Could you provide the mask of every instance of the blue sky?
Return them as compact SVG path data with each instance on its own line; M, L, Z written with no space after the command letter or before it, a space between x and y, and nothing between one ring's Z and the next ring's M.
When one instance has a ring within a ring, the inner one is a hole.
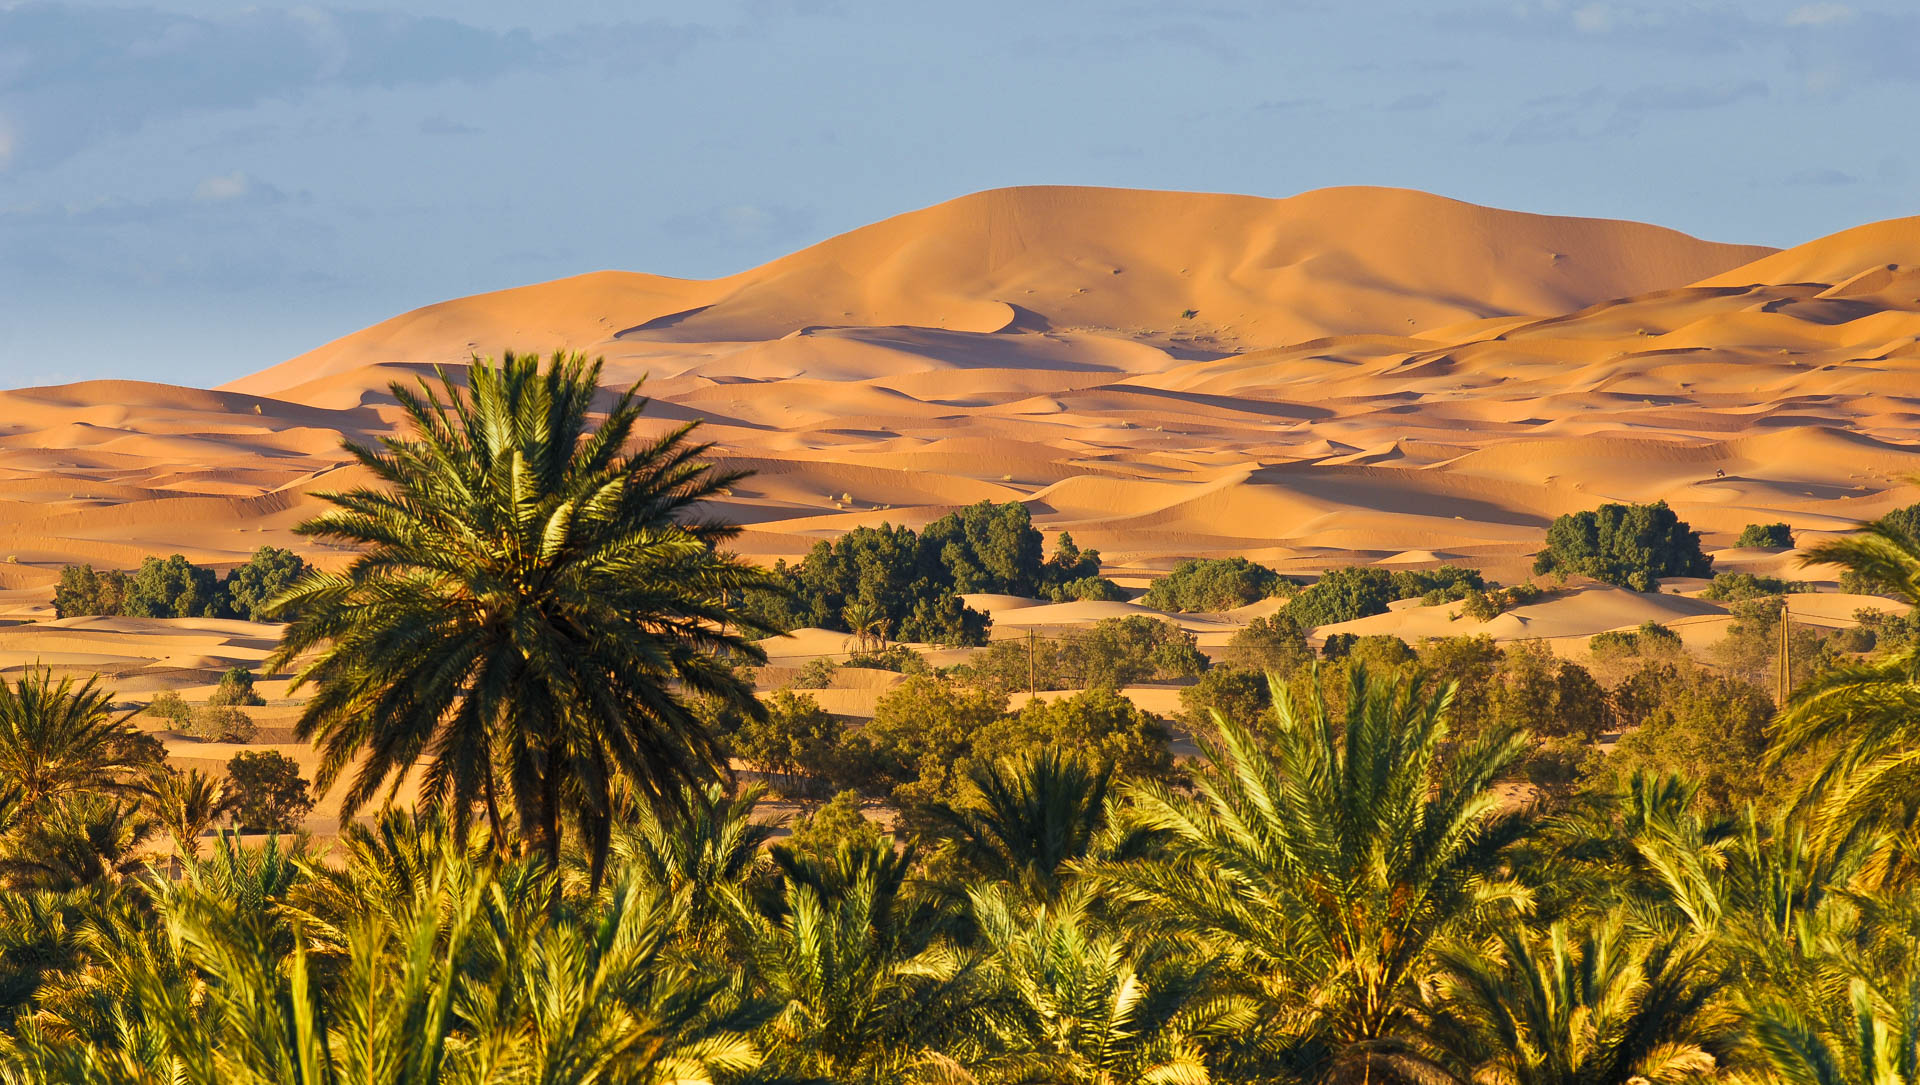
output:
M1330 184L1395 184L1522 210L1644 219L1720 240L1787 245L1865 221L1920 212L1920 150L1910 138L1920 100L1920 8L1909 2L1311 2L975 2L943 5L816 0L722 0L683 4L451 0L366 7L290 7L194 0L148 6L0 2L0 387L114 376L211 385L256 370L389 315L444 298L608 267L699 277L730 273L866 222L982 188L1029 183L1072 183L1285 195Z

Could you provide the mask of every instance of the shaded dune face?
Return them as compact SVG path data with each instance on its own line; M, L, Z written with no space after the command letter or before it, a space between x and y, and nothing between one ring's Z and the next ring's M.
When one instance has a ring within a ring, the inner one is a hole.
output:
M1784 251L1708 243L1657 226L1501 212L1410 191L1336 188L1285 199L1068 188L986 192L883 221L731 277L705 282L609 271L447 302L405 314L213 391L116 381L0 393L0 610L35 612L65 561L128 566L151 552L231 564L262 544L291 546L324 563L342 557L291 533L319 505L311 493L358 483L338 443L386 432L396 418L385 386L481 351L575 349L606 356L609 383L647 379L658 424L701 417L721 459L755 469L724 510L747 525L740 548L770 561L861 524L925 522L976 500L1024 500L1042 526L1101 549L1117 572L1153 573L1186 556L1244 555L1296 572L1355 562L1468 563L1519 580L1551 517L1608 500L1666 500L1721 547L1746 523L1785 519L1803 532L1834 531L1920 497L1905 480L1919 470L1920 218L1873 224Z

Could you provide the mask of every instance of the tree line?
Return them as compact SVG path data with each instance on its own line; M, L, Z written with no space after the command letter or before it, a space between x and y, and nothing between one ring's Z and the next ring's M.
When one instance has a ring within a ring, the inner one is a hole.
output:
M233 567L222 577L212 569L194 564L178 553L163 558L149 556L133 571L95 569L90 563L64 566L52 597L57 618L96 615L160 618L235 618L262 622L276 616L270 604L309 571L305 560L283 548L262 546L244 563Z

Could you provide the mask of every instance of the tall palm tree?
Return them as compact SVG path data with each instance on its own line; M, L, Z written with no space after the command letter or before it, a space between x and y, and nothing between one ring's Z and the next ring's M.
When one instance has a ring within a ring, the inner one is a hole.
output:
M751 910L750 883L769 866L765 845L776 833L775 825L754 820L755 809L766 790L761 785L749 785L730 797L718 786L709 786L683 800L684 814L665 818L656 810L641 810L615 832L613 847L618 867L682 900L683 905L675 914L690 945L713 951L741 928Z
M1733 1017L1716 998L1723 976L1709 962L1709 944L1686 934L1632 939L1618 921L1606 921L1590 931L1575 931L1556 923L1541 940L1513 926L1496 935L1497 952L1462 947L1439 954L1443 969L1437 1011L1429 1028L1446 1061L1463 1080L1490 1080L1512 1085L1658 1085L1699 1080L1719 1069L1737 1034Z
M112 692L99 687L97 675L77 684L71 676L55 680L49 668L34 667L12 684L0 679L0 782L14 792L23 812L37 810L47 802L77 794L136 794L142 789L138 773L149 766L130 740L136 733L112 713Z
M1523 902L1523 890L1502 876L1501 865L1523 822L1505 810L1493 786L1527 748L1524 734L1495 729L1443 756L1452 687L1429 692L1418 674L1376 679L1357 667L1351 675L1344 712L1335 717L1316 681L1301 700L1275 680L1276 731L1261 737L1215 712L1221 741L1198 774L1191 798L1151 783L1132 787L1136 818L1165 834L1165 858L1146 862L1096 864L1091 871L1103 890L1146 925L1207 940L1233 965L1260 980L1275 1014L1268 1026L1279 1038L1317 1037L1336 1062L1396 1057L1395 1038L1408 1032L1417 981L1428 971L1435 941L1504 905Z
M0 843L0 881L14 889L70 890L74 888L117 885L146 868L148 856L144 846L160 829L136 801L107 795L80 793L41 805L38 815L27 820L20 829Z
M826 869L807 869L805 859L788 857L802 868L787 880L778 918L757 924L752 947L754 969L777 1010L771 1026L772 1056L782 1071L801 1078L873 1085L901 1080L940 1036L963 1020L970 971L963 956L944 942L929 939L924 925L906 921L900 883L905 867L888 840L868 849L843 848Z
M1920 644L1913 644L1877 659L1834 669L1797 689L1775 723L1768 764L1771 769L1806 751L1816 751L1815 770L1802 792L1802 803L1810 812L1816 842L1831 848L1858 832L1884 834L1891 844L1920 830ZM1892 519L1864 523L1854 534L1820 543L1803 553L1802 564L1835 564L1861 576L1911 606L1920 605L1920 542Z
M187 859L199 858L199 839L233 806L233 798L226 794L223 783L197 768L182 771L163 769L150 775L150 793L145 799L147 808L172 838L178 855Z
M974 795L958 806L937 805L934 816L948 828L963 862L983 877L1016 885L1037 900L1055 899L1062 889L1067 863L1087 857L1107 820L1108 794L1114 772L1108 767L1099 767L1052 747L1007 761L978 766L969 773Z
M773 633L732 603L765 575L717 549L738 528L699 516L699 506L742 476L699 462L710 445L690 443L691 422L644 441L636 435L645 402L635 386L611 398L598 425L590 424L602 366L579 355L556 354L547 362L508 353L499 364L474 358L464 390L444 371L438 388L391 385L411 432L370 447L347 442L347 451L384 486L323 495L337 507L301 526L301 532L362 548L345 572L310 574L278 602L295 616L269 668L305 660L294 681L316 687L297 729L321 749L320 788L352 771L342 816L397 786L424 757L421 800L464 830L477 803L500 839L509 801L520 834L557 864L568 820L588 842L596 879L607 854L616 790L622 780L647 800L672 804L687 784L706 784L726 775L720 748L686 703L684 693L717 697L753 714L762 711L727 658L764 659L749 636Z
M1164 939L1099 928L1089 910L1089 894L1075 891L1049 904L1021 905L1003 887L973 890L970 903L986 954L980 977L986 1004L972 1016L971 1050L960 1056L937 1054L918 1070L919 1080L959 1084L1045 1081L1062 1085L1138 1085L1178 1081L1202 1085L1212 1079L1202 1045L1231 1038L1255 1022L1251 1000L1214 990L1212 972Z

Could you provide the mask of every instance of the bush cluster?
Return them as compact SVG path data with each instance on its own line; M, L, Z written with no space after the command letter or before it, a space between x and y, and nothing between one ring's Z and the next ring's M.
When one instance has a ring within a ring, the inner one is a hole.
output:
M232 568L223 579L210 568L192 564L182 554L146 558L135 571L97 570L89 563L64 567L53 598L56 615L61 618L90 615L166 618L205 617L266 621L274 617L269 604L307 572L307 563L289 550L261 546L245 564Z
M1223 559L1194 559L1181 562L1166 576L1155 581L1141 601L1146 606L1168 612L1216 612L1229 610L1292 590L1295 585L1271 569L1240 557Z
M1650 504L1604 504L1600 508L1560 516L1548 527L1547 548L1536 557L1534 573L1578 575L1639 591L1655 591L1660 577L1711 577L1711 560L1701 551L1699 534L1678 518L1663 500Z

